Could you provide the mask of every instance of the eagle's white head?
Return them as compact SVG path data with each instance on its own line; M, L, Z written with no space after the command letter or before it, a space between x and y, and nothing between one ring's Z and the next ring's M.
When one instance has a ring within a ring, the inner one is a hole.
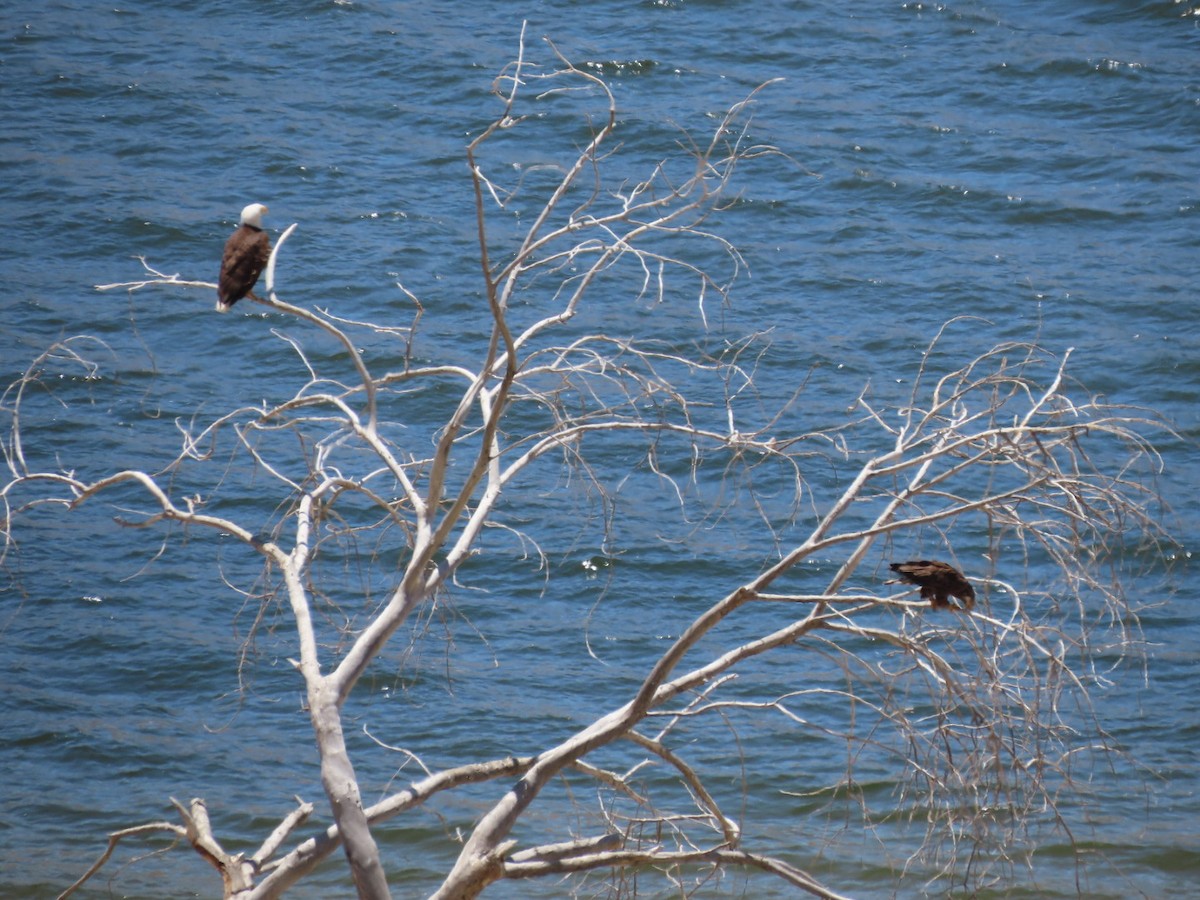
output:
M268 207L260 203L253 203L244 207L241 213L240 220L240 224L244 225L248 225L255 228L262 228L262 216L269 212Z

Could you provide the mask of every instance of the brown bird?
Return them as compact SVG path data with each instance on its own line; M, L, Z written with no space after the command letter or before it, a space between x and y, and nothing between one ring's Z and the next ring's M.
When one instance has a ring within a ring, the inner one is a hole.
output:
M890 568L901 576L903 580L920 586L921 598L929 600L933 609L955 608L948 598L953 597L961 602L966 610L974 609L975 601L975 593L973 587L959 571L944 562L924 560L890 563Z
M225 312L252 290L269 258L270 244L268 236L262 227L262 217L269 209L263 204L251 203L242 210L239 226L227 240L224 249L218 285L217 312Z

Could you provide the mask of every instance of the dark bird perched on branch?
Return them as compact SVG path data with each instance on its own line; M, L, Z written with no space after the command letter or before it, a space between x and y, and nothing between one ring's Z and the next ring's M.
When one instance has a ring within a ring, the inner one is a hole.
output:
M251 203L242 210L239 226L227 240L224 249L218 285L218 301L216 307L217 312L225 312L252 290L269 258L270 245L268 236L262 227L262 216L268 212L267 206L257 203Z
M933 609L955 608L948 598L953 597L961 602L966 610L974 609L975 601L975 593L973 587L959 571L944 562L924 560L890 563L890 568L901 576L903 580L920 586L921 598L929 600Z

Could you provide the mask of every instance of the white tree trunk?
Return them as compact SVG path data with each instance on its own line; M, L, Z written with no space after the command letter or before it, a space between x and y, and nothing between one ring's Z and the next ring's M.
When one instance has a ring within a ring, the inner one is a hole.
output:
M309 692L310 712L321 761L321 782L330 801L333 815L339 829L359 898L363 900L390 900L390 894L380 856L363 809L357 778L346 748L336 694L330 687L327 680L311 683Z

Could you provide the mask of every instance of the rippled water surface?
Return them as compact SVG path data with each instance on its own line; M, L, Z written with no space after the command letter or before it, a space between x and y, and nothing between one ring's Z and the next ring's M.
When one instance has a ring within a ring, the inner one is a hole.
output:
M1144 614L1150 666L1120 668L1099 703L1107 729L1127 753L1071 814L1088 852L1079 868L1060 837L1037 849L1036 881L1021 870L1003 896L1073 893L1078 875L1087 896L1185 896L1200 880L1200 721L1195 579L1185 554L1196 547L1200 376L1200 9L1172 0L936 4L602 0L586 3L186 2L123 5L53 2L0 12L0 196L9 235L0 245L0 374L7 385L54 339L87 332L94 378L68 367L37 399L27 445L90 478L118 468L157 468L179 448L174 419L290 395L305 378L282 334L301 333L247 304L217 318L207 291L95 292L92 285L137 279L146 264L186 279L213 281L220 247L244 202L268 201L271 233L299 222L277 277L284 298L361 319L412 313L399 281L425 305L419 356L448 362L474 358L487 335L464 145L498 110L490 82L517 51L523 20L530 57L550 60L543 38L614 86L624 155L611 163L637 175L761 84L750 135L787 153L745 168L739 203L709 224L735 244L747 264L727 306L708 301L709 336L772 329L757 374L766 406L810 380L799 415L834 424L869 380L881 405L904 399L927 341L949 317L962 360L1000 341L1038 339L1057 354L1071 346L1076 376L1111 400L1161 409L1182 435L1165 441L1161 483L1182 550L1167 580L1172 602ZM231 587L252 584L257 560L206 535L118 528L100 506L32 514L20 522L0 602L0 896L52 897L94 861L109 830L172 815L167 798L207 797L219 835L250 843L300 795L320 804L320 788L285 629L238 656L257 608ZM553 588L512 542L490 537L468 571L455 615L430 620L414 651L389 651L348 725L358 746L375 739L415 749L437 764L537 750L624 696L675 626L663 607L700 611L770 554L751 514L670 544L653 504L631 510L613 580L582 565L612 550L550 481L531 487L528 528L546 539ZM872 843L814 861L806 806L791 795L833 747L800 745L781 721L741 729L741 751L767 762L745 773L752 797L778 796L757 837L856 896L917 895L922 879L897 884L885 867L904 863ZM381 830L384 848L405 848L396 896L423 896L452 857L446 833L467 825L490 790ZM662 307L626 301L637 286L609 281L593 317L620 334L659 329L665 339L702 340L694 285L672 286ZM212 871L182 850L109 870L90 896L217 896ZM586 139L588 129L564 100L561 112L522 126L544 129L544 149L510 162L528 172ZM795 653L746 675L747 688L826 678L818 662ZM369 800L412 775L388 754L361 770ZM560 896L561 885L497 887L496 896ZM337 896L337 872L294 892L307 897ZM254 493L223 507L225 514L257 510ZM694 763L732 751L720 743L696 748ZM735 879L753 897L779 886ZM1156 572L1145 591L1168 593ZM722 786L736 806L743 786ZM314 341L314 359L335 354Z

